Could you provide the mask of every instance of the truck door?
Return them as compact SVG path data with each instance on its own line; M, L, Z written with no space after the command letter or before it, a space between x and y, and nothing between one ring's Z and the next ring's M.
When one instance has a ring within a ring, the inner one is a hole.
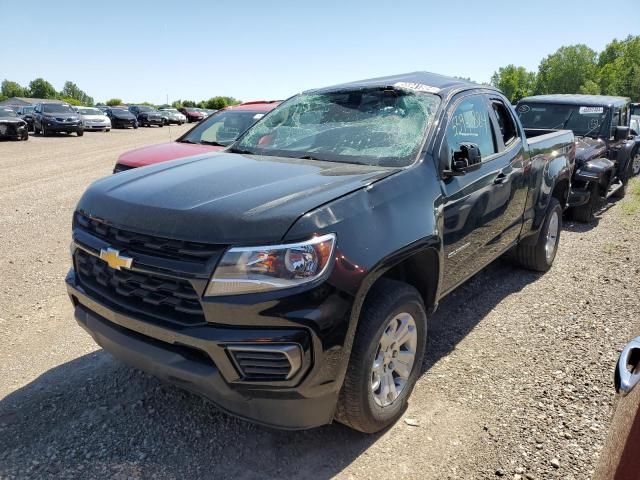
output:
M520 133L514 125L504 124L505 134L500 131L492 100L482 93L464 93L454 98L444 120L445 125L442 136L436 144L441 170L450 169L451 159L462 143L475 143L479 148L482 159L480 169L457 176L443 176L441 182L444 199L444 250L446 274L443 292L449 291L478 271L504 251L517 237L526 199L526 187L523 176L524 168L524 155ZM515 138L503 138L510 135L516 132ZM508 121L503 117L501 121Z

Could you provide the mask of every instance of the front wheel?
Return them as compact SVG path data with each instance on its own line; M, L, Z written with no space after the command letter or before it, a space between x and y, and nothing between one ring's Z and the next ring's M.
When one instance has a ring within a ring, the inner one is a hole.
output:
M76 133L78 137L80 137L84 135L84 131L82 130L78 130Z
M528 269L543 272L548 271L552 265L556 255L559 243L562 226L562 208L558 199L552 197L547 209L547 214L539 233L538 239L535 245L519 244L516 248L515 253L515 257L520 264Z
M632 160L632 170L631 175L634 176L640 174L640 149L638 149L635 153Z
M40 132L41 136L45 137L48 136L48 132L44 124L41 124Z
M22 135L21 140L24 141L28 141L29 139L29 134L27 129Z
M427 318L423 300L415 288L405 283L383 278L374 285L369 293L360 315L350 359L339 399L335 420L362 432L374 433L387 427L399 419L405 410L408 398L420 373L424 356L427 333Z

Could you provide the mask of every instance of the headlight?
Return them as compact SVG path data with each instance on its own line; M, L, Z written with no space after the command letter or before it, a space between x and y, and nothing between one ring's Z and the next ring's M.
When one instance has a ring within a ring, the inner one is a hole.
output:
M216 269L204 295L212 296L233 295L268 291L304 285L323 277L328 271L333 255L336 238L335 234L325 234L301 243L255 247L242 247L232 248L226 252Z

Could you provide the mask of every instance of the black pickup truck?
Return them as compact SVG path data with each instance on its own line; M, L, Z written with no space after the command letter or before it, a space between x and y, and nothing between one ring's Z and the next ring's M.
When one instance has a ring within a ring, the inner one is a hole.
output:
M576 167L573 173L571 193L569 199L569 213L576 221L589 222L592 218L594 213L608 197L619 198L624 197L627 182L640 164L640 136L634 135L630 128L631 114L631 104L629 98L591 95L567 95L559 94L525 97L518 102L516 109L528 137L547 133L559 128L572 130L576 137Z
M323 425L336 419L362 432L376 432L398 419L420 373L425 352L428 317L447 294L505 252L525 267L540 271L549 270L556 254L575 152L573 133L558 131L528 141L511 105L498 90L452 78L420 72L345 84L295 95L261 119L226 150L132 170L96 181L83 195L73 216L72 268L65 280L78 323L106 350L128 363L206 397L229 413L274 427L297 429Z

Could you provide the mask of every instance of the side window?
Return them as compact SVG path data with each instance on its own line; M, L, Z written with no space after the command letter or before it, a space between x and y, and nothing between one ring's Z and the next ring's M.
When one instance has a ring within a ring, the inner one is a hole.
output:
M459 150L461 143L474 143L479 147L480 153L483 159L493 154L497 153L492 124L484 97L477 95L471 95L463 99L457 106L450 118L447 127L443 148L449 162L453 157L453 152Z
M620 125L620 110L619 108L615 108L612 113L611 129L610 136L612 137L614 136L616 131L616 127Z
M512 115L502 101L496 100L492 100L492 105L498 124L500 131L499 133L502 137L505 147L509 147L518 137L518 131Z

